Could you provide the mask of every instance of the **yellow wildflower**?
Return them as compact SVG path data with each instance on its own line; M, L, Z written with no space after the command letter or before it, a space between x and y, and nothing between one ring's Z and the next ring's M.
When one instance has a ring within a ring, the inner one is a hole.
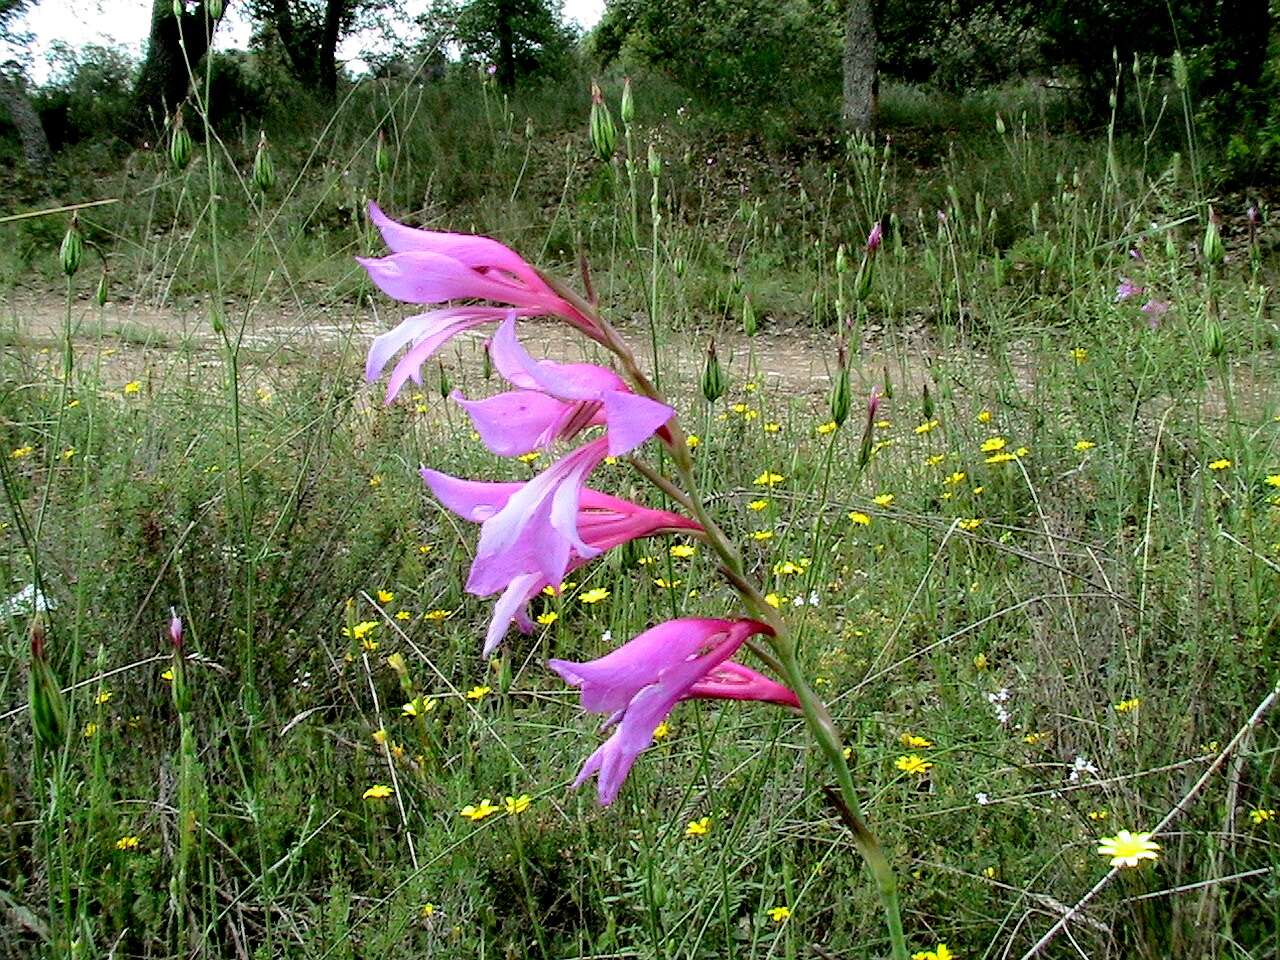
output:
M1273 474L1265 477L1265 483L1270 486L1280 488L1280 474Z
M379 647L378 641L365 637L360 642L361 648L366 652L375 652Z
M1095 822L1100 822L1106 820L1109 816L1109 811L1105 808L1088 811L1086 815L1089 820Z
M530 806L532 798L526 793L517 797L509 796L505 797L504 804L505 812L509 815L514 815L522 813Z
M975 668L980 671L986 670L988 666L988 660L985 654L981 652L973 658L973 664Z
M923 435L928 433L935 429L939 424L939 421L935 419L931 419L918 425L914 428L914 432L919 435Z
M558 613L555 611L548 611L538 615L536 619L539 624L545 626L549 626L555 623L558 619Z
M833 421L829 421L819 425L816 429L817 434L822 435L827 435L833 433L839 426Z
M690 837L698 837L707 835L710 831L712 824L710 816L705 816L700 819L692 821L687 825L685 832L685 836Z
M928 456L924 462L926 466L935 466L945 461L946 455L942 453Z
M1137 709L1141 702L1141 698L1133 697L1135 698L1126 699L1116 703L1113 707L1116 713L1121 714L1131 712Z
M1098 843L1097 853L1110 859L1111 867L1138 867L1142 860L1158 860L1160 845L1152 841L1150 832L1132 833L1128 830L1121 830L1113 837L1101 838Z
M701 442L700 438L695 434L689 434L686 438L686 444L690 450L697 448Z
M380 625L377 621L362 621L349 628L344 627L342 631L343 635L358 640L363 640L375 629Z
M955 960L955 956L949 949L945 943L939 943L934 950L916 952L912 954L911 960Z
M977 518L967 518L959 521L957 525L962 531L972 531L976 529L982 524L982 520Z
M96 695L94 703L98 705L103 705L109 702L112 699L113 693L107 690L102 690Z
M126 835L121 837L116 841L115 846L117 850L124 851L137 850L140 844L140 837L133 835Z
M848 513L848 519L857 525L866 526L871 523L871 517L864 513L857 511L852 511Z
M671 728L665 720L660 722L654 730L652 735L654 740L660 740L666 738L670 733Z
M676 544L671 547L669 551L672 557L683 559L693 557L696 553L696 547L689 544Z
M761 511L767 508L769 504L769 500L765 499L756 499L747 504L748 508L753 511Z
M411 717L416 717L433 711L436 707L436 702L433 698L419 696L401 706L402 714Z
M174 671L170 668L163 671L161 675L161 679L166 682L172 682L174 678Z
M985 424L990 422L992 418L991 411L984 409L977 414L977 419L979 423Z
M437 910L436 905L430 902L425 902L420 909L420 916L425 919L429 919L433 917Z
M763 530L752 532L752 538L757 541L766 541L772 539L774 536L773 531Z
M673 582L664 577L658 577L653 579L655 585L662 589L674 589L682 584L682 580L677 578Z
M604 588L597 587L586 591L580 595L579 599L581 603L590 605L602 602L610 596L610 591Z
M760 485L771 486L780 483L785 479L783 475L769 471L765 471L755 478L753 484Z
M126 383L123 388L124 395L131 396L139 394L141 389L141 383L137 380L133 380Z
M884 507L888 507L894 502L895 496L894 494L886 493L876 495L873 499L873 501L877 506Z
M1216 471L1226 470L1232 466L1232 460L1225 458L1220 458L1213 461L1208 464L1209 469Z
M489 798L483 798L478 805L469 804L463 807L459 814L474 822L480 821L498 812L501 808L491 803Z
M423 619L436 622L442 621L452 615L455 611L444 609L434 609L423 614Z
M93 722L87 722L83 729L83 737L87 739L95 736L99 729L98 723Z
M786 906L776 906L767 911L768 915L773 922L777 924L781 924L787 921L791 916L791 910Z
M934 764L924 759L917 754L907 754L899 757L895 762L895 767L905 773L923 776Z
M474 701L480 701L491 692L491 687L484 685L475 685L466 694L466 699Z
M781 424L771 421L763 424L762 428L765 433L774 434L779 432L781 428Z
M1276 810L1271 808L1255 808L1249 812L1249 817L1253 825L1258 826L1276 818Z
M1083 348L1078 347L1072 349L1070 352L1071 357L1077 365L1083 364L1087 361L1088 355L1087 350Z
M395 599L395 595L393 592L383 589L379 589L376 594L379 602L383 604L391 603Z
M387 737L386 729L380 728L372 733L372 738L377 744L382 745L386 743Z
M901 743L905 747L916 749L922 749L934 746L933 742L923 737L906 732L899 737Z
M412 618L412 614L408 610L401 609L396 612L394 616L396 620L401 622L410 620Z
M381 784L376 784L365 790L362 795L362 799L367 800L380 800L385 799L391 796L393 791L389 786Z
M13 449L10 454L10 459L23 459L30 456L34 451L34 447L30 445L23 445Z
M776 609L780 607L784 599L776 593L770 592L765 597L765 602Z
M946 486L955 486L961 483L966 479L967 475L964 471L955 471L946 477L943 482Z
M992 453L1002 450L1006 447L1007 443L1006 439L1000 436L993 436L982 442L980 446L980 450L985 453Z
M523 463L531 463L539 459L541 455L540 451L533 451L516 457L517 460Z
M1095 443L1087 439L1080 439L1074 443L1073 449L1078 452L1085 452L1095 447Z

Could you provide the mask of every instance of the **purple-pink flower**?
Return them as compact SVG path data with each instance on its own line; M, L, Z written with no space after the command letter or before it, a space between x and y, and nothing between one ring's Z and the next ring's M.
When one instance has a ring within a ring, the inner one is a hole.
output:
M554 659L547 663L569 684L580 688L582 709L607 715L605 727L617 725L612 735L588 758L573 785L579 786L592 775L598 775L597 795L602 806L612 804L638 755L652 743L654 731L680 700L696 695L697 687L723 665L751 635L774 633L768 625L752 620L681 618L658 624L602 658L582 664ZM762 699L786 702L783 694L749 679L737 689L745 695L739 699ZM748 693L765 694L756 698Z
M1171 308L1171 304L1167 301L1151 298L1141 307L1141 311L1147 318L1147 323L1150 328L1154 329L1158 327L1161 321Z
M578 492L574 527L577 535L591 550L587 556L570 547L564 572L549 577L543 569L527 570L495 561L492 557L477 556L467 589L481 596L501 591L486 637L483 653L487 657L500 643L514 620L525 633L533 629L527 613L528 603L547 587L558 590L566 573L587 563L590 558L629 541L661 533L702 530L695 521L671 512L648 508L583 486ZM445 507L466 520L484 525L493 522L528 485L523 483L497 483L463 480L424 467L420 473L430 489Z
M372 202L368 211L392 253L382 258L357 258L375 284L391 298L414 304L438 304L461 300L485 300L505 306L453 305L413 316L373 341L366 364L366 378L371 381L379 376L389 360L405 346L413 345L394 369L388 385L388 403L409 377L420 383L420 366L450 338L472 327L500 320L511 314L522 317L556 315L595 341L604 337L599 325L554 291L533 267L505 245L486 237L415 229L391 220Z
M467 411L484 444L500 456L516 456L549 446L558 439L570 439L588 426L604 424L608 441L608 456L622 456L644 442L667 423L675 413L669 406L633 393L622 378L607 368L585 363L563 364L531 358L515 337L515 321L513 317L501 324L490 345L490 355L498 372L519 389L474 402L455 392L452 398Z
M1141 285L1134 282L1128 278L1121 277L1121 281L1116 288L1115 297L1115 302L1121 302L1140 295L1144 292L1145 288Z
M867 253L872 254L876 252L881 245L883 238L883 230L881 222L877 221L871 229L867 237L865 247Z

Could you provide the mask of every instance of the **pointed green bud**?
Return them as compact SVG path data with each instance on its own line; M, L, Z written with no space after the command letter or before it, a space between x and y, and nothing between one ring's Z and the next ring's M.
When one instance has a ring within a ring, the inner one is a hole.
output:
M829 410L832 421L839 427L843 426L849 415L852 401L848 362L844 345L842 342L838 348L838 369L833 381L829 402Z
M742 315L742 320L744 332L749 337L753 337L757 331L757 323L755 311L749 295L745 295L743 300Z
M892 399L894 395L894 390L887 365L883 367L883 387L882 394L887 399Z
M439 385L440 395L442 399L447 399L452 389L451 383L441 360L439 363Z
M270 154L265 132L260 132L260 138L253 166L253 181L258 190L264 194L270 191L276 182L276 176Z
M1188 86L1188 72L1186 62L1181 51L1175 51L1172 57L1172 71L1176 86L1181 91L1185 91Z
M192 140L184 125L181 109L174 116L169 147L169 154L172 165L179 170L185 169L191 159L193 148Z
M648 168L651 178L657 180L661 173L661 159L654 145L651 142L648 146L648 152L647 156L648 164Z
M934 404L927 383L923 385L922 396L922 407L923 421L927 422L933 419L934 413Z
M99 307L104 306L108 300L108 276L105 267L100 276L100 280L95 292L95 301Z
M37 618L32 624L30 632L31 659L28 688L29 704L34 734L39 744L50 750L60 748L64 743L66 731L66 706L60 687L47 659L45 648L45 634L41 621Z
M174 17L180 19L184 16L186 11L185 6L185 0L172 0L171 9Z
M1204 334L1204 348L1207 356L1215 360L1221 357L1225 351L1224 335L1218 320L1210 319L1206 322Z
M727 383L715 349L714 340L710 340L701 377L701 387L703 395L708 402L713 404L726 392Z
M379 130L375 148L375 170L380 176L384 176L390 171L390 157L386 142L385 133L381 130Z
M995 118L995 124L997 132L1000 136L1004 135L1006 131L1005 123L1000 113L998 111Z
M631 81L629 77L624 77L623 89L621 97L620 110L620 116L623 123L629 125L633 122L635 109Z
M66 276L71 277L76 273L83 259L83 240L78 223L78 215L73 214L61 244L59 257L62 270Z
M848 269L848 257L845 245L842 243L838 245L835 258L835 270L838 275L842 275L846 273Z
M221 19L224 11L224 5L223 0L206 0L206 9L210 18L215 21Z
M589 122L590 139L597 155L604 162L612 158L616 144L616 132L611 115L599 86L593 81L591 87L591 95L592 101Z
M1202 251L1205 261L1212 265L1217 265L1223 262L1225 256L1225 252L1217 222L1217 215L1210 206L1202 247Z
M532 140L534 137L535 130L532 118L527 116L525 128L525 136L526 140Z

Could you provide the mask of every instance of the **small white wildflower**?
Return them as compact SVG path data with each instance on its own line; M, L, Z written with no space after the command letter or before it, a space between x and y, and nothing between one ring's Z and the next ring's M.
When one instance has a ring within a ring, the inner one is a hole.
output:
M612 634L610 629L606 629L601 636L601 641L606 644L612 643Z
M978 792L975 797L977 803L984 806L990 803L989 795L985 792Z

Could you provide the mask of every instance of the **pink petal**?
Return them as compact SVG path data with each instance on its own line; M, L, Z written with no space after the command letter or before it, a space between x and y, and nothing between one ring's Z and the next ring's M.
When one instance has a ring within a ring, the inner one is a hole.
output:
M411 251L380 258L355 258L366 270L371 280L389 297L411 303L439 303L452 300L481 299L547 312L548 295L530 290L516 281L504 279L497 273L481 274L457 260L439 253L424 251Z
M576 410L577 404L565 402L536 391L518 390L501 394L479 401L466 400L457 390L450 397L466 410L486 447L496 455L508 457L519 456L547 446L558 437L557 426Z
M610 391L603 396L604 412L611 456L621 456L641 445L674 416L674 409L648 398L621 391Z
M378 377L391 357L408 343L415 342L406 366L404 359L396 368L399 377L393 379L394 387L388 391L387 402L393 399L400 386L411 374L410 367L416 369L448 340L471 327L500 319L511 312L503 308L470 306L446 308L432 311L407 318L391 330L375 338L367 355L365 377L370 383Z
M500 325L490 344L490 355L496 368L503 377L515 385L530 389L537 389L564 400L599 400L607 390L626 389L625 382L615 373L606 368L590 364L558 364L551 361L538 361L531 357L516 338L514 319L509 319Z
M527 574L514 578L495 604L482 653L482 657L489 657L499 645L507 632L513 620L520 620L521 629L527 632L531 628L531 624L524 612L527 605L546 585L546 581L537 574Z
M692 686L687 695L688 698L747 700L771 702L799 709L800 705L796 695L787 687L747 667L727 659Z
M463 518L475 523L483 523L504 508L512 497L526 485L518 482L499 483L464 480L424 467L419 470L422 478L435 497L448 509Z

